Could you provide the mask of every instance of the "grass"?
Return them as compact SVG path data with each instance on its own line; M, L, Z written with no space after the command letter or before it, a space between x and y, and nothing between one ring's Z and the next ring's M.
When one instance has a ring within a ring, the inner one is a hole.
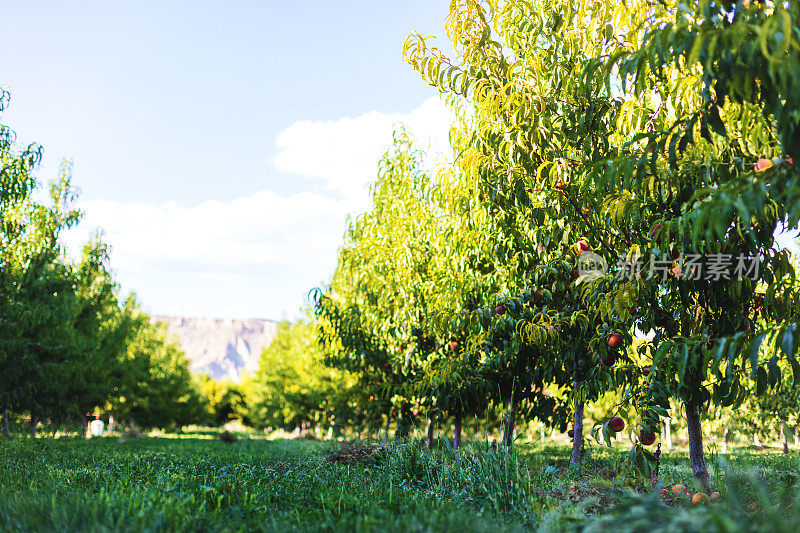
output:
M591 446L586 462L579 470L566 469L567 448L520 443L513 455L481 445L468 445L457 457L446 447L432 453L416 443L362 444L351 445L307 440L265 440L239 433L235 442L227 443L205 434L136 439L20 439L0 443L0 530L7 531L298 531L530 531L696 531L695 525L705 531L796 531L800 525L800 505L795 495L800 456L744 453L710 457L710 466L724 501L698 510L685 500L662 502L657 494L639 494L624 488L626 476L619 474L622 452ZM664 454L661 480L693 485L684 453Z

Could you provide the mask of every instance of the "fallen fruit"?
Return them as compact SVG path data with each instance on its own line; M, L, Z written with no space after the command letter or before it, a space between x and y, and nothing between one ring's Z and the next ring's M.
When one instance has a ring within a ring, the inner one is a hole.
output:
M607 338L607 342L610 347L615 348L619 348L623 343L623 338L619 333L614 333Z
M721 497L720 493L718 492L712 492L710 496L711 500L719 500Z
M656 437L655 433L651 430L648 434L643 430L639 434L639 439L642 444L647 446L651 445L656 441Z
M676 496L678 495L685 490L685 486L684 486L680 484L677 484L672 486L671 490L673 495Z
M695 506L708 502L709 498L707 494L699 492L695 493L692 499L692 502Z
M615 416L610 420L609 425L610 429L615 432L619 432L623 430L625 426L624 420L620 416Z
M666 489L661 489L661 497L663 498L667 498L665 497L669 496L669 491Z

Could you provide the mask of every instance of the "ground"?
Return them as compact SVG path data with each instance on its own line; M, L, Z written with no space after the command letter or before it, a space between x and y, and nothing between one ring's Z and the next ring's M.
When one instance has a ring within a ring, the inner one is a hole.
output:
M708 458L723 499L702 510L694 509L686 496L666 501L658 494L637 493L624 486L637 487L636 479L624 471L623 451L590 446L584 467L567 469L568 448L520 442L513 456L492 449L484 443L468 444L457 459L446 446L432 453L415 444L347 444L306 440L271 440L240 434L234 442L225 442L211 431L155 438L23 439L0 443L0 529L18 531L134 530L161 531L311 530L334 531L562 531L584 529L592 531L718 531L795 529L800 525L800 509L793 489L800 466L800 456L745 452ZM692 485L684 452L664 453L659 483Z

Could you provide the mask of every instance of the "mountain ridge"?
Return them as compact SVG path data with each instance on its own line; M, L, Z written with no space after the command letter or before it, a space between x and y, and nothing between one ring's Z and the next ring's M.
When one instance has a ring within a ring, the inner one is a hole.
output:
M151 322L164 322L167 327L167 334L176 339L186 354L191 370L196 373L207 373L217 380L228 379L239 383L244 372L252 373L257 370L261 352L273 339L277 331L278 321L259 319L236 319L151 315Z

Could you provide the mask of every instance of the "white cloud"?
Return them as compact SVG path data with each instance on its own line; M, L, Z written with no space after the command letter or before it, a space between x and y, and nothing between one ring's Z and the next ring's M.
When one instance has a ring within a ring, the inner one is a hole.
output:
M391 143L393 128L404 123L423 147L433 146L429 153L443 153L452 116L446 106L437 99L430 99L408 114L387 114L374 111L360 116L328 122L298 121L277 136L278 154L274 163L281 173L300 174L325 184L321 193L303 192L287 195L265 190L229 202L209 201L189 207L175 203L139 203L102 200L79 203L86 216L79 226L66 234L66 244L75 256L94 228L103 228L104 240L112 246L112 264L124 289L140 292L143 300L157 313L209 316L262 316L275 318L299 310L309 289L331 277L342 241L347 215L359 213L370 206L366 188L376 175L379 159Z
M280 172L297 174L322 181L326 188L342 195L359 208L366 207L368 184L375 179L378 161L391 143L393 128L404 123L419 142L421 147L429 150L432 154L447 153L449 128L454 118L447 106L437 97L428 99L408 114L389 114L373 111L354 118L348 117L326 122L303 120L295 122L280 133L276 143L279 150L273 161Z
M798 232L797 228L780 228L775 232L775 237L778 244L781 248L786 248L794 255L800 256L800 246L798 242Z
M343 201L305 192L284 197L270 191L262 191L230 202L208 201L193 207L182 207L173 202L162 204L95 201L81 204L85 217L78 229L69 233L67 244L71 250L78 250L94 228L103 228L106 240L113 246L113 265L125 274L165 265L179 265L206 279L220 279L233 274L213 272L220 269L230 269L304 265L308 267L330 266L341 241L345 217Z

